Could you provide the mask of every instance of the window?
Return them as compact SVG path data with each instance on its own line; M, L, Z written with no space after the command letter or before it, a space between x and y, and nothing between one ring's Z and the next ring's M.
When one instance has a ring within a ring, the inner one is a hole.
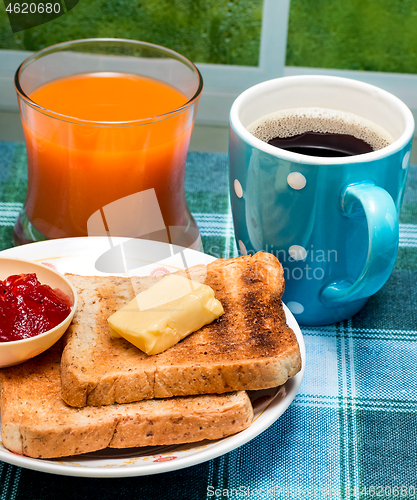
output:
M36 28L12 34L5 10L0 3L0 111L18 110L13 85L13 75L20 62L32 51L64 40L91 37L112 37L140 39L167 46L184 54L196 63L203 75L205 86L198 113L197 123L226 126L231 104L237 95L245 89L261 81L285 75L302 74L332 74L354 78L372 83L396 94L417 114L417 0L290 0L193 0L83 0L64 16Z

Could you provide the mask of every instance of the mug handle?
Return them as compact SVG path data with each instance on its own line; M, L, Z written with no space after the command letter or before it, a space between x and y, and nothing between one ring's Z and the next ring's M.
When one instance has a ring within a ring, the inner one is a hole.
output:
M342 280L326 286L321 293L321 299L325 304L334 303L339 304L366 298L377 292L385 284L393 269L398 249L399 235L398 214L393 199L387 191L376 185L374 181L368 180L359 183L346 186L341 193L340 200L340 207L344 215L352 219L362 217L365 212L368 229L368 250L366 262L360 275L354 283Z

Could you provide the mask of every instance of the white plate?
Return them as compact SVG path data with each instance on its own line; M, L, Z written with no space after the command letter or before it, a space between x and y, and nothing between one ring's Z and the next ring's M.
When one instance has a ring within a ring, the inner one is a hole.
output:
M39 471L64 475L90 477L124 477L162 473L195 465L222 455L246 443L261 433L276 421L288 407L298 392L304 374L305 362L305 348L303 338L298 325L288 308L284 306L288 324L296 334L300 347L302 359L302 370L294 377L281 387L262 391L253 391L249 393L254 407L255 417L249 428L235 435L216 441L207 441L185 445L147 448L131 448L124 450L109 449L72 457L45 460L29 458L9 452L0 442L0 460L15 465ZM26 259L52 266L60 272L67 272L85 275L107 275L96 268L96 260L113 247L113 257L116 248L125 248L125 258L124 262L132 275L142 276L170 272L197 264L207 264L215 260L213 257L196 251L173 246L162 243L137 240L133 245L130 239L114 238L110 241L104 237L88 237L46 241L22 246L2 251L0 255ZM107 274L115 274L110 260L108 270L101 259L101 269L112 271ZM157 257L159 262L152 262Z

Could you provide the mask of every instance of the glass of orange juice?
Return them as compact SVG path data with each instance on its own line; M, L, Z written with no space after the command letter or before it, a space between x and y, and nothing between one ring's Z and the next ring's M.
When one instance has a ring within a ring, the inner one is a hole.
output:
M17 71L15 79L28 158L28 187L26 201L14 228L15 243L20 244L54 238L107 235L168 241L186 247L199 248L201 243L197 226L187 206L184 187L185 164L197 107L203 84L197 67L183 56L167 48L143 42L117 39L87 39L67 42L43 49L25 60Z

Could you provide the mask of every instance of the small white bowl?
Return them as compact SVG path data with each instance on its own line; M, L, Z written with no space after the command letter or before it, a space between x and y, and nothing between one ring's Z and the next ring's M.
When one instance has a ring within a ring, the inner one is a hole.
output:
M6 342L0 342L0 368L11 366L21 363L42 353L58 341L64 333L70 324L75 313L78 301L77 293L72 285L63 275L44 265L35 263L29 261L18 259L0 257L0 280L3 280L12 275L36 273L39 283L49 285L54 289L57 288L69 296L72 302L71 312L59 325L48 331L30 338L16 341Z

